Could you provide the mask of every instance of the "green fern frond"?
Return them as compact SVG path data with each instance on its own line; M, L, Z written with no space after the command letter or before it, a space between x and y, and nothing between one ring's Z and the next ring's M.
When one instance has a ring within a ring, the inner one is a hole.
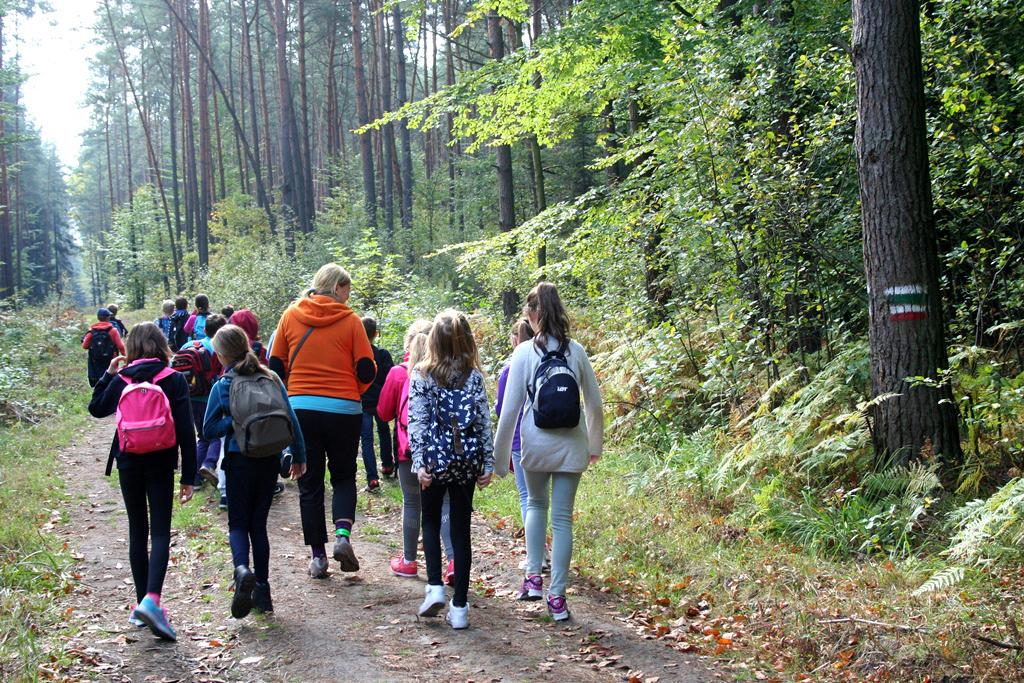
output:
M965 574L965 568L958 566L950 566L935 573L919 587L913 591L913 595L918 596L934 592L946 590L961 582Z

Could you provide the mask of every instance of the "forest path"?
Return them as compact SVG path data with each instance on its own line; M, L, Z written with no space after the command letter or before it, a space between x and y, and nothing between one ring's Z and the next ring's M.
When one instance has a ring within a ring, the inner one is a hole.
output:
M551 622L542 603L514 602L522 542L477 520L473 525L474 557L470 595L471 625L467 631L453 632L441 618L418 620L414 613L423 595L424 581L391 576L387 563L400 537L400 512L393 502L374 496L355 526L354 543L363 570L355 574L342 574L334 561L328 580L313 580L306 574L307 552L301 541L295 482L274 503L269 520L274 616L230 619L230 572L225 513L219 513L207 487L198 491L190 505L211 508L217 524L197 534L174 533L164 599L179 638L176 644L156 640L147 629L129 628L126 617L133 599L127 555L127 523L116 481L102 476L113 425L109 419L83 430L74 445L59 454L71 500L69 522L55 527L75 554L80 581L66 598L67 618L78 628L67 647L73 658L64 680L157 681L405 681L409 680L518 681L706 681L712 678L702 661L641 637L628 623L617 600L577 582L569 592L574 618L565 624Z

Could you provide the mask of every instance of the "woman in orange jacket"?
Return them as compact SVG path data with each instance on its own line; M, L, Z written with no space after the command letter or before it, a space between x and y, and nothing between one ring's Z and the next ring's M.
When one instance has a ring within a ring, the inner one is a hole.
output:
M334 262L320 268L313 280L312 289L287 309L279 322L269 363L286 383L290 402L298 418L305 441L307 456L307 471L298 481L304 542L311 547L310 575L314 578L327 578L325 506L325 474L329 471L333 490L332 517L335 528L333 555L344 572L358 571L359 565L350 540L356 505L356 483L357 459L362 420L361 396L374 380L376 372L372 349L360 318L346 304L352 291L349 273Z

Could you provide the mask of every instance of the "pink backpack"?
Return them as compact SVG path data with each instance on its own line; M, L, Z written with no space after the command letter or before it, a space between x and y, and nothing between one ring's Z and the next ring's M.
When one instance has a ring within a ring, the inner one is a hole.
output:
M116 413L116 422L120 451L124 453L141 454L170 449L176 446L176 432L169 401L165 393L155 382L174 374L174 369L164 368L156 374L150 382L136 382L122 373L121 377L127 385L123 391L119 400Z

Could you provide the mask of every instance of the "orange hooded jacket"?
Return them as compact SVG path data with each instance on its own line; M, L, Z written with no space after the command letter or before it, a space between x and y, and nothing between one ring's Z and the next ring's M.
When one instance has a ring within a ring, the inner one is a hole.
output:
M372 348L360 318L347 306L327 296L314 294L301 299L287 309L280 320L274 340L271 357L281 362L286 370L288 396L307 395L360 401L362 395L374 380L376 372ZM312 329L296 356L296 349L309 329ZM296 358L291 368L292 356Z

